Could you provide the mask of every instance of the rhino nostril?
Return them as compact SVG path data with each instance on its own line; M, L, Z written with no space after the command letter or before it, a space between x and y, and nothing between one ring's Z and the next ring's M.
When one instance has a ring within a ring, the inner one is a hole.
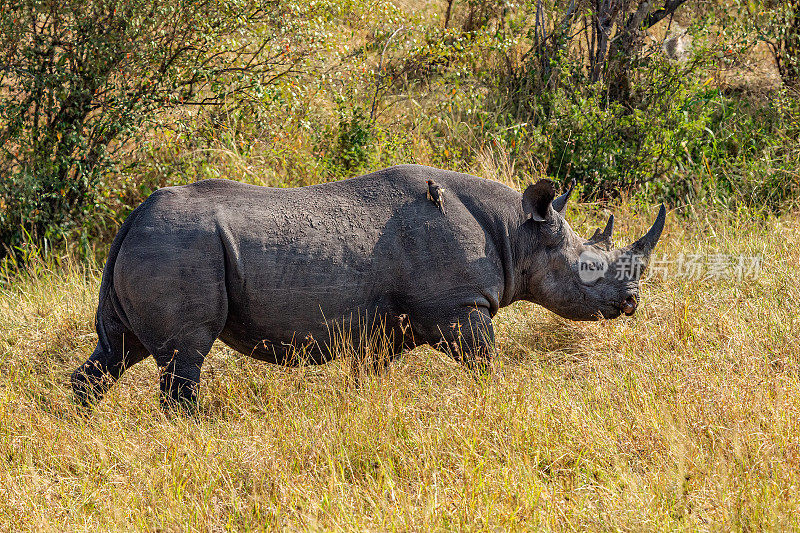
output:
M637 299L633 296L628 296L624 301L621 306L622 312L627 315L631 315L635 312L637 305Z

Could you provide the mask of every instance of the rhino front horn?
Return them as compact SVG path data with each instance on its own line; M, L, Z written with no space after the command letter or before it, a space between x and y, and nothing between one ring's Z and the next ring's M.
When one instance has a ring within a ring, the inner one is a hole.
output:
M662 204L655 222L647 233L633 244L631 248L634 253L645 256L649 256L660 237L664 227L666 216L666 210L664 205Z

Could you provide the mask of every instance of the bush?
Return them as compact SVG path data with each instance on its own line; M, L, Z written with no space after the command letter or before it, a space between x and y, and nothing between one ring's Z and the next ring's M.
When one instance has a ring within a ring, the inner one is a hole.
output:
M90 211L98 209L96 185L143 130L156 126L151 119L180 107L217 105L235 95L257 94L280 77L295 70L308 51L303 42L295 48L310 13L322 4L255 2L237 0L0 0L0 45L3 51L0 67L0 173L3 177L0 187L0 257L29 235L35 240L57 239L77 229Z

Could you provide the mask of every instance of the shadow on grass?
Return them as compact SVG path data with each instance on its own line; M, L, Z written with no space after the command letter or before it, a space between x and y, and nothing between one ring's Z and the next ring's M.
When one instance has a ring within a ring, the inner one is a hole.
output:
M556 317L548 317L543 320L527 320L517 328L510 332L500 351L507 360L514 363L533 363L547 365L559 365L586 361L589 356L587 349L589 344L588 333L585 329L575 324Z

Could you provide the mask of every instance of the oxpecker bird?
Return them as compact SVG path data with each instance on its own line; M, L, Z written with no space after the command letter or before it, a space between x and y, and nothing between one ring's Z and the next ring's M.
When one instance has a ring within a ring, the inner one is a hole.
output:
M443 196L445 189L432 180L427 180L428 187L427 198L432 202L445 214L445 210Z

